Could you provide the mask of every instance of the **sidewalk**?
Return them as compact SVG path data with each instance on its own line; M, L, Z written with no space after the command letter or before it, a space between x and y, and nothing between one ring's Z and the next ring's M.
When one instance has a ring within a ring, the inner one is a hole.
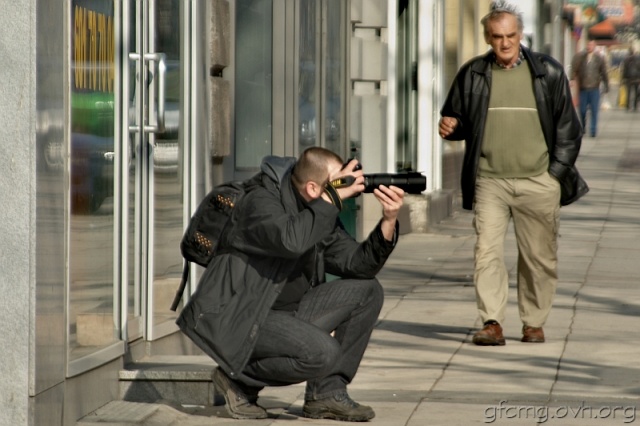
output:
M562 209L560 248L560 281L554 307L545 328L546 344L520 343L521 329L515 298L515 274L517 258L513 229L508 234L505 253L511 273L512 290L504 328L507 345L502 347L482 347L471 344L471 336L478 326L473 283L473 250L475 236L471 227L472 213L461 210L426 234L403 235L395 252L379 276L386 291L386 301L360 370L348 391L355 400L373 406L377 416L369 424L382 426L469 425L478 424L521 425L551 424L562 425L615 425L640 423L638 409L640 394L640 373L638 335L640 328L640 149L640 115L619 110L602 111L598 138L585 138L578 165L592 191L580 201ZM336 425L345 423L301 418L304 385L267 389L258 402L270 411L270 419L249 421L232 420L222 406L178 408L165 404L139 404L116 401L104 408L121 414L108 423L99 411L78 423L85 426L96 423L126 425L252 425L261 426Z

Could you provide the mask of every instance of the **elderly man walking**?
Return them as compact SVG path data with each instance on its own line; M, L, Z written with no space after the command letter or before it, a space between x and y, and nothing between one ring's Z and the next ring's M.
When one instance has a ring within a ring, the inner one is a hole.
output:
M543 327L550 312L557 285L557 243L560 207L576 200L589 190L574 166L581 144L582 128L572 103L569 82L561 64L549 56L531 51L522 45L523 29L522 16L514 6L497 0L483 20L485 39L492 49L487 53L472 59L459 70L442 109L439 131L442 138L466 141L461 180L464 209L474 209L474 226L477 234L474 277L478 311L484 327L472 337L476 345L505 345L502 326L508 297L508 273L504 260L504 240L509 222L513 219L518 247L518 264L517 281L519 314L522 322L522 342L540 343L545 341Z

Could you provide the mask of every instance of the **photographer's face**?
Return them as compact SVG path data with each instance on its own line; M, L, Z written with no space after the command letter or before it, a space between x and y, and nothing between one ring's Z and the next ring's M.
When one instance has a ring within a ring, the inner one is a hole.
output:
M309 181L305 184L304 191L301 191L302 196L308 201L319 198L323 195L324 189L328 182L340 176L342 168L342 163L338 162L332 162L327 165L327 174L325 179L321 182Z

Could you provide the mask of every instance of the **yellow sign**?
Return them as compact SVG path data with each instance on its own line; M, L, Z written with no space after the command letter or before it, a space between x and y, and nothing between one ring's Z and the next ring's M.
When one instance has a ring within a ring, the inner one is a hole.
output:
M115 41L113 17L79 6L75 6L74 13L74 31L73 48L74 68L73 72L74 80L74 89L79 90L87 90L112 93L114 89L115 65Z

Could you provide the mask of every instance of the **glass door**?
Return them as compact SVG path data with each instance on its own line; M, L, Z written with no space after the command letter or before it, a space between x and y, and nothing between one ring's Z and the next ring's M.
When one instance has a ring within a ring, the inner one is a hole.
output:
M152 340L177 330L175 325L176 313L170 310L171 301L179 284L182 270L182 259L179 246L184 227L184 209L189 177L184 168L189 119L187 94L189 70L189 43L185 40L190 3L177 0L130 0L123 12L123 75L123 90L129 103L124 114L123 138L128 146L122 151L128 151L128 162L123 167L123 221L124 249L122 274L123 286L123 320L128 325L126 330L128 341L141 337Z

